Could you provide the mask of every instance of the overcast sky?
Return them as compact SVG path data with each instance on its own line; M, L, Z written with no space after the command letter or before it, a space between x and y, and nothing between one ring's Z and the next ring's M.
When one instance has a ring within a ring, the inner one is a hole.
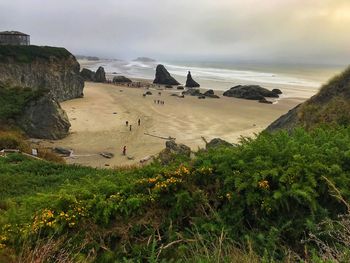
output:
M95 55L104 57L125 58L133 58L139 56L147 56L162 60L218 60L235 61L246 60L335 64L350 64L350 0L97 0L0 0L0 30L18 30L30 34L32 44L42 45L63 46L75 54Z

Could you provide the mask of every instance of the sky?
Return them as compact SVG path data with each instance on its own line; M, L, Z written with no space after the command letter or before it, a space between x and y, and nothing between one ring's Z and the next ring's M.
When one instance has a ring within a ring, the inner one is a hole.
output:
M131 59L140 56L146 56L162 60L209 61L251 61L287 63L324 64L350 64L350 0L97 0L0 0L0 30L16 30L31 34L31 44L41 45L62 46L75 54L92 55L109 58Z

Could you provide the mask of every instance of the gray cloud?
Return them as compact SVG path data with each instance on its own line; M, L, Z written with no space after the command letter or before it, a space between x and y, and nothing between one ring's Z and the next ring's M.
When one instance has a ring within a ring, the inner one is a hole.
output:
M347 64L350 60L350 36L349 32L350 18L350 1L346 0L225 0L102 0L99 1L85 0L12 0L0 2L0 30L18 30L28 32L31 36L33 44L63 46L77 54L87 54L107 57L132 58L136 56L150 56L160 59L243 60L279 61L314 63L336 63Z

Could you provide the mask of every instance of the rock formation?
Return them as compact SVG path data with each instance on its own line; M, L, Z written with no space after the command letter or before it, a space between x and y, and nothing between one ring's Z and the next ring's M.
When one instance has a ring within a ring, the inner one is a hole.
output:
M199 97L197 98L205 99L206 97L211 98L220 98L219 96L215 95L213 90L209 90L203 93L201 93L199 89L193 89L191 88L187 90L182 92L182 95L197 96Z
M35 90L42 89L49 89L52 96L59 102L83 96L84 83L83 78L79 75L80 65L72 54L63 48L48 47L28 46L13 46L9 47L2 46L0 49L0 82L4 83L12 87L16 86L25 87Z
M85 68L84 67L80 73L80 75L84 80L85 81L95 81L95 72Z
M39 95L31 98L22 105L20 111L14 116L16 124L20 127L30 136L38 138L53 139L60 139L67 136L70 124L66 114L58 102L83 96L84 81L79 72L80 66L73 55L64 48L29 46L2 46L0 49L0 81L5 89L15 89L19 87L24 90L28 90ZM21 93L13 92L13 100L21 100Z
M23 113L16 121L18 124L30 137L46 139L61 139L67 136L69 131L70 125L68 118L64 110L60 106L58 102L49 94L41 97L37 100L29 102L23 110Z
M189 70L188 73L185 87L192 88L200 87L200 85L195 81L193 79L191 75L191 73Z
M273 122L266 130L270 132L282 129L291 130L298 126L308 129L311 129L320 125L327 124L350 125L350 66L341 74L335 77L322 87L318 93L305 102L297 106Z
M210 98L221 98L217 95L215 95L213 90L211 89L207 90L206 93L205 91L203 95Z
M189 89L187 90L182 92L183 95L195 96L199 96L203 95L200 91L199 89Z
M103 83L106 82L106 77L104 68L100 66L97 70L95 74L95 78L94 76L95 82L99 82Z
M180 83L173 78L163 65L159 64L156 69L156 73L155 78L153 82L154 84L171 85L180 85Z
M113 78L113 83L131 83L132 81L128 78L127 78L124 76L117 76Z
M274 92L256 85L240 85L233 87L229 90L225 91L222 96L241 98L251 100L260 100L266 97L278 98L280 96Z

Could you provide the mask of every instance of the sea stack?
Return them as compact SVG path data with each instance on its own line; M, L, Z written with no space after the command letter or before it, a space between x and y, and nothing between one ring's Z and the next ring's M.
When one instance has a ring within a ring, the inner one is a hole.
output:
M191 73L192 72L188 71L187 80L186 79L186 84L185 86L189 88L196 88L201 86L195 81L193 79L191 75Z
M95 75L95 82L102 82L102 83L106 82L106 79L105 72L104 68L100 66L96 72Z
M163 65L159 64L158 66L157 64L155 79L153 82L154 84L171 85L179 85L181 84L170 75L170 74Z

